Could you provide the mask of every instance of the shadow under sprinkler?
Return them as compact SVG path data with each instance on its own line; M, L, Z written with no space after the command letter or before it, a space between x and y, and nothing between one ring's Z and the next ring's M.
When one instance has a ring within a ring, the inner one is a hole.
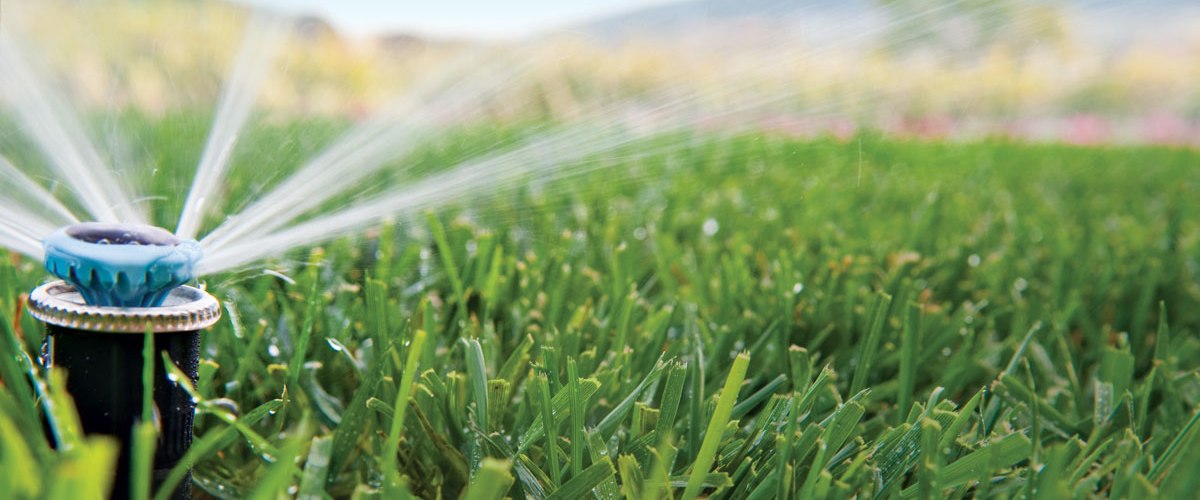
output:
M152 491L157 489L191 446L196 403L186 391L169 378L161 358L163 352L195 383L198 376L200 331L214 324L221 316L218 301L205 291L184 284L194 279L194 268L202 253L195 240L181 240L162 228L135 224L80 223L62 228L43 240L46 270L61 279L35 288L28 301L29 312L46 327L43 366L64 368L67 373L67 389L74 399L85 434L107 434L119 440L121 449L111 498L128 498L131 491L130 477L133 428L143 414L144 335L150 332L154 350L153 413L158 434L153 463ZM191 498L190 475L173 490L171 498Z

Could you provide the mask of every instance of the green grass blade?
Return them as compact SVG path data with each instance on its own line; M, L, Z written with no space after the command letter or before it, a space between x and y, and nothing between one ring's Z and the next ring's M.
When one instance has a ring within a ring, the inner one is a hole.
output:
M543 375L537 375L533 380L535 392L540 406L542 422L549 422L550 426L546 433L546 443L545 448L546 459L549 464L551 486L556 488L560 485L561 477L561 467L558 456L557 439L558 433L554 411L554 405L551 399L548 379Z
M906 413L911 408L916 376L921 332L921 306L917 304L911 304L905 309L904 322L902 332L899 380L898 395L898 409L894 423L898 424L902 422Z
M1200 488L1200 474L1196 474L1195 465L1200 462L1200 447L1196 436L1200 433L1194 429L1200 411L1196 411L1193 417L1178 437L1169 447L1170 454L1166 453L1154 464L1157 474L1151 473L1146 476L1153 480L1160 475L1157 483L1160 487L1158 492L1162 498L1185 498L1196 493L1196 488Z
M214 454L219 450L229 447L236 441L239 435L239 430L233 426L229 426L217 431L210 431L202 436L192 443L187 452L177 465L173 467L161 484L155 495L155 500L168 500L170 494L187 475L190 469L202 459ZM268 416L277 413L284 405L284 401L280 399L275 399L262 404L239 418L238 422L244 427L249 428Z
M816 456L810 465L808 473L803 484L800 489L799 498L817 498L816 490L819 482L821 481L821 474L825 472L825 468L828 458L828 456L831 452L827 444L822 440L818 439L816 445L817 449Z
M350 401L343 412L341 421L335 430L332 439L329 470L331 479L343 470L366 430L368 413L367 402L374 394L388 366L387 354L390 349L390 342L385 341L392 336L388 326L387 292L383 282L369 279L365 284L366 296L366 313L370 322L370 335L376 347L375 354L370 361L358 387L354 391Z
M308 437L301 435L297 435L290 439L280 450L276 461L269 466L264 475L255 481L256 487L248 496L248 500L274 500L287 493L299 474L296 464L296 460L308 442Z
M786 375L781 374L750 395L745 398L734 407L731 418L736 419L741 418L759 406L762 402L767 400L788 383L788 379Z
M1046 417L1046 420L1064 432L1076 434L1079 430L1079 423L1073 421L1054 407L1039 403L1039 397L1027 384L1013 375L1005 374L1000 377L997 387L1002 394L1022 403L1027 407L1032 409L1035 404L1040 415Z
M568 481L549 495L545 500L571 500L587 498L595 488L615 475L615 469L609 457L604 457L574 476Z
M1158 482L1173 468L1179 466L1179 458L1183 453L1182 449L1194 447L1200 432L1200 428L1197 424L1200 420L1200 408L1193 410L1193 414L1186 424L1176 435L1167 448L1153 465L1146 476Z
M467 369L473 400L475 404L475 417L480 429L489 429L487 416L488 400L486 365L481 345L478 339L463 339L467 360Z
M539 414L529 426L526 434L522 436L517 452L522 453L526 451L528 447L546 435L546 430L543 424L543 416ZM570 399L568 391L563 390L555 394L552 401L555 425L560 425L572 414ZM579 379L579 390L578 399L587 401L599 390L600 382L593 378Z
M974 412L980 403L984 391L981 389L961 408L953 421L946 427L938 444L939 448L943 449L949 447L963 431L974 415Z
M460 275L459 270L454 257L454 252L450 245L445 229L440 220L434 213L430 212L427 216L427 222L432 233L438 250L439 256L445 269L445 273L450 282L455 295L455 303L464 300L465 296L465 286Z
M417 329L408 348L408 353L395 403L394 414L384 447L381 467L387 479L389 487L398 489L402 481L396 462L407 409L411 397L413 383L415 378L421 353L426 339L426 331Z
M1154 348L1154 359L1166 364L1170 347L1170 332L1166 306L1166 302L1159 302L1159 315Z
M42 490L44 482L40 471L42 464L38 463L17 427L9 417L10 406L6 404L6 408L0 412L0 490L18 498L37 498Z
M886 293L880 293L873 311L867 335L860 345L860 352L852 380L850 393L857 394L866 387L867 378L870 373L874 359L888 315L892 297Z
M152 471L154 467L154 455L158 434L152 420L135 422L132 432L132 441L130 447L130 499L150 499Z
M323 436L312 439L302 474L302 478L297 499L306 500L321 500L326 498L325 485L328 481L330 458L333 440L331 436Z
M918 483L917 487L922 498L934 498L941 490L939 481L938 482L942 459L942 449L937 444L941 436L942 429L938 421L928 418L922 418L919 423L921 458L917 472Z
M571 422L569 430L571 453L571 464L572 478L581 474L584 469L583 464L584 448L586 444L584 440L584 426L585 400L580 395L578 370L574 358L568 358L567 362L568 378L567 390L571 408Z
M47 477L55 479L48 482L44 498L55 499L104 498L112 488L116 466L121 446L116 440L108 436L90 436L76 444L73 453L64 455L53 470L47 472Z
M520 481L523 488L523 493L529 498L536 500L543 500L548 494L545 487L550 483L549 477L539 468L533 462L527 455L521 454L514 465L518 480Z
M641 466L633 455L621 455L618 459L618 468L621 481L621 492L626 500L637 500L641 498L644 481Z
M937 484L943 488L948 488L960 486L973 479L983 479L993 471L1013 464L1028 457L1032 449L1032 443L1024 434L1014 433L984 446L945 466L938 475ZM909 489L905 489L905 497L908 497Z
M866 410L863 405L855 401L850 401L837 410L832 416L821 437L822 441L829 449L831 455L841 449L853 433Z
M686 381L687 367L679 362L671 362L661 401L659 418L654 432L661 437L672 433L673 428Z
M154 450L157 443L157 433L153 422L155 374L154 335L152 328L148 327L143 336L143 348L142 352L143 364L141 378L142 396L140 421L134 424L130 453L130 498L139 500L150 498Z
M67 451L74 449L83 441L82 425L73 401L66 390L66 372L61 368L52 368L48 373L48 378L46 386L43 390L43 406L46 411L60 449Z
M657 498L674 498L670 477L677 455L677 450L672 443L672 438L669 433L661 437L655 450L653 464L649 472L650 474L645 483L642 492L642 500L653 500Z
M687 486L682 497L686 500L694 500L699 494L705 478L709 472L715 458L724 430L728 424L749 364L750 358L748 354L742 353L735 358L723 387L715 410L704 435L704 439L690 475Z
M292 357L288 366L288 389L290 393L297 393L302 390L299 383L308 349L315 325L317 313L321 305L320 296L318 292L318 281L314 279L312 285L306 305L303 322L294 341Z
M776 471L774 481L777 489L776 498L789 498L792 487L793 470L792 457L794 446L794 440L797 433L799 418L799 411L801 398L799 391L794 391L789 402L790 406L787 419L787 423L782 434L776 436ZM759 494L767 494L767 490Z
M629 413L632 409L637 399L646 388L658 380L659 377L667 365L660 358L636 387L611 411L596 426L596 430L606 437L610 436L617 428Z
M606 460L611 463L611 459L608 448L599 434L593 432L588 434L588 449L590 462L594 464ZM615 475L605 479L597 486L593 492L598 500L617 500L620 496L617 481Z
M0 341L0 353L3 357L3 362L0 362L0 376L5 382L4 389L14 396L16 402L22 408L33 409L37 403L34 392L30 390L30 385L37 386L36 375L33 364L25 352L20 340L5 316L0 314L0 333L3 337ZM21 383L28 380L30 384ZM29 413L22 413L24 417Z
M512 465L509 461L496 459L488 457L483 460L478 471L463 497L463 500L500 500L506 497L507 493L515 481L514 477L511 472Z

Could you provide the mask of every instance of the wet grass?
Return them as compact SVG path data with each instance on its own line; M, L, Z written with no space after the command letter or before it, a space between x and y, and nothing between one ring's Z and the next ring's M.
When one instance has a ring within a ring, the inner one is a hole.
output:
M252 270L210 278L206 285L224 302L225 318L204 335L196 439L189 457L197 487L214 496L521 498L1024 497L1186 497L1199 486L1200 301L1200 152L1157 148L1083 148L991 142L960 144L896 141L865 135L846 141L749 135L664 138L606 158L613 167L566 183L532 183L520 192L488 193L414 223L383 226L365 236L298 251L271 265L288 278ZM20 294L45 278L33 262L4 258L0 266L4 391L0 393L0 487L11 496L67 496L104 487L117 451L106 440L78 435L60 375L34 367L42 336L38 323L20 313ZM290 147L283 133L267 134L238 161L262 164ZM40 430L42 408L52 408L67 449L52 450Z

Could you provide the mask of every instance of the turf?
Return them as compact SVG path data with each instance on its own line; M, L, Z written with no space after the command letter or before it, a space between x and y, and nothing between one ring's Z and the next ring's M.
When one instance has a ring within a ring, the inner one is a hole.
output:
M196 435L190 456L197 488L217 497L278 497L611 498L1147 497L1182 498L1200 487L1200 336L1200 175L1200 151L1144 147L1075 147L986 141L966 144L902 141L864 134L845 141L751 134L672 136L639 144L603 160L609 167L590 175L480 197L405 224L383 225L365 235L295 252L271 265L288 279L252 270L208 278L205 284L224 302L225 318L204 335ZM1 259L0 489L15 496L70 496L105 486L116 454L111 442L77 435L60 375L34 368L43 333L20 309L21 294L45 278L35 262ZM285 129L261 131L239 164L299 160L305 154ZM70 447L52 451L40 430L43 407L52 409ZM473 148L451 140L419 157L430 165ZM170 121L146 123L145 137L169 137L182 124ZM231 186L253 192L253 182L243 177ZM187 157L169 146L160 158ZM168 170L164 186L185 175Z

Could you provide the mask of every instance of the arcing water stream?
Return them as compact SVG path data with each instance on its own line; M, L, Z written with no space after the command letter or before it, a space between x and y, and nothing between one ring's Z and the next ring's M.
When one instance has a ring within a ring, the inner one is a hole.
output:
M144 222L144 215L131 202L129 191L110 170L65 101L52 93L33 65L20 50L20 42L11 35L11 28L0 32L0 85L25 128L26 133L34 139L49 161L58 177L68 184L91 217L100 221L114 222L119 221Z
M285 41L287 26L283 19L260 14L251 20L245 39L237 55L227 83L218 105L211 131L205 146L175 232L181 238L194 239L204 218L211 208L208 204L229 165L233 150L253 108L253 104L263 82L267 76L277 53Z

